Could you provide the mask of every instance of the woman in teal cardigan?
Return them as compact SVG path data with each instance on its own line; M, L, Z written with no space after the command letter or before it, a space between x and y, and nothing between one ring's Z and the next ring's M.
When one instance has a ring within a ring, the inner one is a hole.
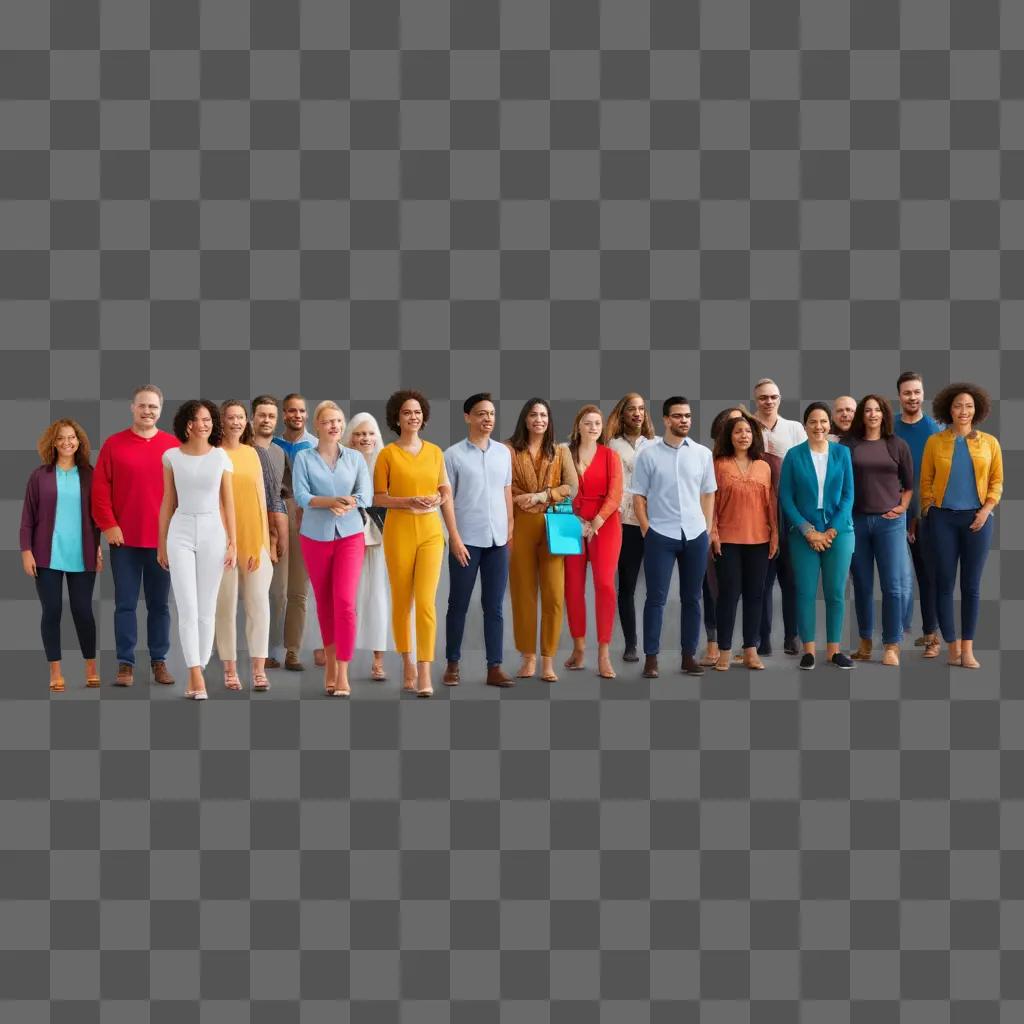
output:
M790 449L784 459L781 474L779 500L790 534L790 549L796 585L798 627L804 650L799 667L808 671L815 667L816 598L820 573L826 609L827 658L834 667L851 670L853 662L840 648L845 606L845 587L854 548L852 512L854 493L853 469L849 449L827 439L831 429L830 412L825 404L816 402L807 407L802 420L809 440Z

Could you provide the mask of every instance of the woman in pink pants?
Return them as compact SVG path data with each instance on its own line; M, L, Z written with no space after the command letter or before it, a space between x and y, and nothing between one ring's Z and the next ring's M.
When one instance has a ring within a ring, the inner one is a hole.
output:
M316 599L318 617L326 655L325 690L330 696L350 696L348 668L355 646L357 616L356 597L365 548L360 510L371 505L372 489L366 462L361 454L340 444L345 420L340 408L330 400L318 404L313 417L313 430L318 438L318 446L301 451L296 455L292 471L294 499L303 510L300 538L303 555Z

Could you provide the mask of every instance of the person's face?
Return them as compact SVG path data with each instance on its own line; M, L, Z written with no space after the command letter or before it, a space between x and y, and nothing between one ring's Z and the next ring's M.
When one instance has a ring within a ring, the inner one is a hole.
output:
M635 433L639 432L643 426L646 411L644 401L640 398L634 398L624 407L622 415L623 421L628 431Z
M663 418L667 432L675 438L680 439L685 438L689 433L692 423L692 413L689 404L678 404L670 407L668 414Z
M956 395L951 405L951 414L954 425L963 426L970 425L973 421L975 414L975 403L973 397L967 392Z
M286 403L283 410L284 420L286 425L290 430L297 431L304 429L307 418L307 411L304 399L300 398L293 398Z
M881 429L883 418L881 406L875 399L869 399L864 406L864 421L866 428L872 431Z
M581 420L579 426L580 435L582 440L596 442L599 440L603 427L603 419L599 413L589 412Z
M773 417L777 414L781 397L777 388L770 384L764 384L755 389L754 396L757 410L763 417Z
M902 411L909 416L916 416L921 410L924 398L922 381L917 380L908 380L901 385L899 391L899 399Z
M352 431L351 436L351 446L364 454L364 456L372 454L376 446L377 434L370 424L367 422L362 424Z
M856 404L851 396L840 396L833 404L833 418L835 423L841 430L846 431L850 429L856 410Z
M737 452L746 452L751 448L753 436L749 423L737 416L733 420L731 428L732 432L731 436L733 447Z
M815 409L810 414L805 423L805 430L810 441L815 442L825 441L830 431L830 422L829 417L825 410Z
M317 422L318 439L339 442L344 428L344 417L338 409L327 408L320 415Z
M247 420L246 412L243 407L237 405L233 405L228 407L222 416L222 425L225 436L233 440L237 440L241 435L245 428Z
M415 432L420 430L423 424L423 415L421 406L418 400L409 398L404 402L399 411L399 423L404 430Z
M539 438L545 434L548 428L549 418L547 410L545 406L539 403L533 406L528 413L526 421L529 433L535 438Z
M141 391L134 397L131 407L134 427L138 430L148 430L154 428L160 415L162 404L158 395L150 391Z
M72 458L79 448L79 439L74 429L68 426L64 426L59 429L55 439L55 449L58 457Z
M278 410L276 405L266 404L258 405L253 415L253 426L255 434L262 438L271 438L275 433L278 417Z
M493 403L487 400L481 400L474 405L468 414L464 414L464 418L471 431L477 435L490 436L495 426L496 418L496 412Z
M206 408L201 406L195 414L193 419L188 422L188 430L189 434L192 439L203 439L208 440L212 432L213 426L213 422L211 414Z

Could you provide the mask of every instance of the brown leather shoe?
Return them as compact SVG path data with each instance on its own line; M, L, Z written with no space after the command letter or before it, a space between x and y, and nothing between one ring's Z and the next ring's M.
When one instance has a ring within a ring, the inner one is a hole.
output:
M681 660L681 672L690 675L701 676L705 673L705 669L693 655L687 654L683 654Z
M447 661L446 668L442 680L445 685L452 686L458 685L460 681L460 677L459 662L455 661Z
M133 665L128 663L120 663L114 685L126 687L132 686L134 681L134 672Z
M299 672L304 671L305 666L299 659L297 653L293 651L286 651L284 666L286 670Z
M504 688L511 687L515 685L514 681L503 669L501 665L487 666L486 685Z
M275 658L269 657L265 660L264 665L265 669L281 669L281 662Z
M642 674L644 678L657 678L659 675L657 655L646 655Z
M166 662L162 660L158 660L151 663L153 681L162 685L173 685L175 681L168 671Z

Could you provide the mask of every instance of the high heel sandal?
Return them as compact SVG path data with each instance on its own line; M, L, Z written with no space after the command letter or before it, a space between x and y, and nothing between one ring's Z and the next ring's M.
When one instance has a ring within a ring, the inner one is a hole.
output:
M52 692L65 692L65 681L63 677L50 678L49 689Z

